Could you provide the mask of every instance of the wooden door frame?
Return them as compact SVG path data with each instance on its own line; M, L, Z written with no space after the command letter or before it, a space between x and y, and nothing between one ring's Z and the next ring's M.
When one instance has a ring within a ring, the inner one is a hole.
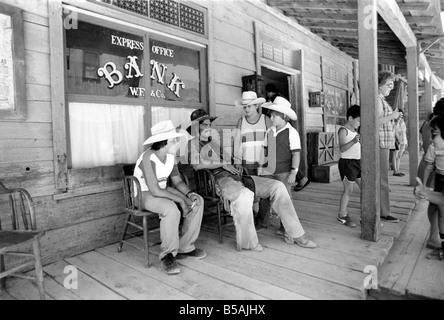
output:
M297 130L300 135L301 143L301 152L300 169L307 176L308 172L307 171L307 140L305 126L305 112L303 95L302 72L298 70L279 65L265 59L260 59L260 66L257 72L259 74L263 73L261 71L262 67L287 75L291 79L288 85L289 98L290 102L293 106L293 108L297 115ZM290 83L294 83L292 88ZM302 57L302 54L298 55Z

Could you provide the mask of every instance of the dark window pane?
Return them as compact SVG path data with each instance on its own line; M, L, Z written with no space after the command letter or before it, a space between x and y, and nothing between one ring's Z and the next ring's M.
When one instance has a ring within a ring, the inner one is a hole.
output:
M135 98L144 96L145 90L143 52L144 48L143 37L138 36L88 23L79 21L77 29L66 29L66 49L67 59L68 93L73 94Z
M200 53L199 51L186 48L161 41L150 39L151 73L150 77L151 83L151 95L152 99L171 101L190 102L201 103L200 84Z

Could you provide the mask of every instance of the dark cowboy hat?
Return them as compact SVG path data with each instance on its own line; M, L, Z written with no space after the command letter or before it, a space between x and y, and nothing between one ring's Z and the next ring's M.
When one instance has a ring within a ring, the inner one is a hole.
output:
M190 116L190 119L192 124L196 122L200 122L208 119L212 122L217 118L216 116L212 116L208 115L206 111L202 109L196 109L195 112L194 110ZM191 129L191 124L187 129L188 133Z

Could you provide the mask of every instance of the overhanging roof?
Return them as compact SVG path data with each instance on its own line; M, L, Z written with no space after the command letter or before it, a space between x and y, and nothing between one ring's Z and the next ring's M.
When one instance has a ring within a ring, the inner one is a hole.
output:
M444 33L440 14L442 6L444 9L444 0L378 0L378 55L379 63L383 64L394 65L402 69L406 69L406 47L410 47L416 44L419 52L425 49L423 58L420 57L421 67L425 68L437 77L444 79L444 39ZM293 19L334 46L345 52L354 58L358 59L358 29L357 12L358 0L266 0L267 5L281 11L284 15ZM434 87L441 87L440 81L433 76Z

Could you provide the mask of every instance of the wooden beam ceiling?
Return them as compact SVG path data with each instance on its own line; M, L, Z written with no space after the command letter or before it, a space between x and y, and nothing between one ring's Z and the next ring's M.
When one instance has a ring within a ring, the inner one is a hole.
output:
M388 55L384 55L384 64L401 64L398 60L400 56L405 56L405 47L416 46L416 41L423 39L429 39L444 36L440 15L441 9L444 9L444 0L378 0L378 36L379 54L384 54L391 50L393 54L392 63L387 63ZM357 44L357 31L358 27L357 16L357 0L266 0L268 5L282 11L284 15L294 19L300 24L341 50L355 57L354 48L349 46ZM427 50L424 54L429 59L433 59L430 64L440 77L444 79L444 68L438 64L444 49L444 39Z

